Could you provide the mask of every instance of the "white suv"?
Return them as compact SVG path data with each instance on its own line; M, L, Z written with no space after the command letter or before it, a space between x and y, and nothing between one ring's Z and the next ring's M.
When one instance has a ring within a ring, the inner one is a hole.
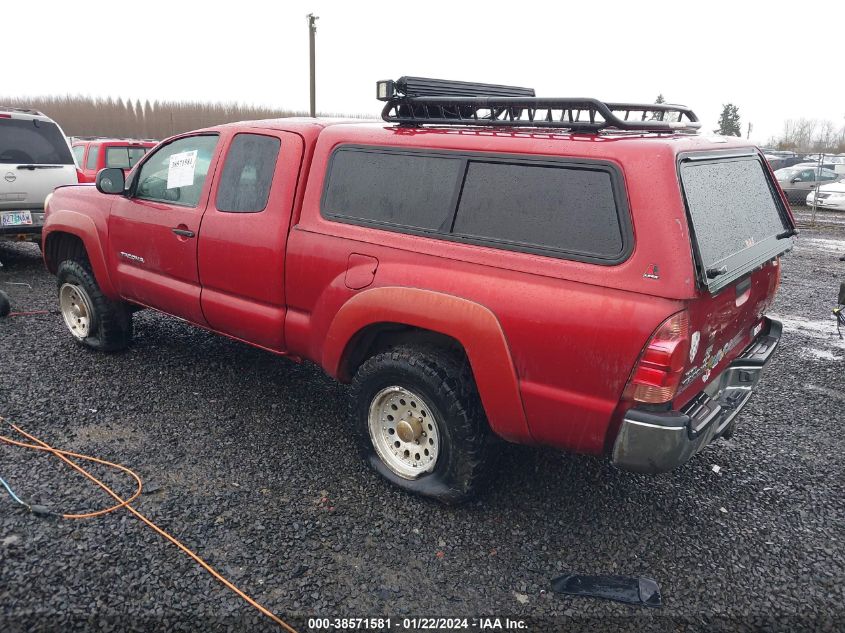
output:
M80 179L68 141L59 126L48 117L38 111L0 106L0 240L31 241L39 242L44 218L45 199L57 186L78 183Z

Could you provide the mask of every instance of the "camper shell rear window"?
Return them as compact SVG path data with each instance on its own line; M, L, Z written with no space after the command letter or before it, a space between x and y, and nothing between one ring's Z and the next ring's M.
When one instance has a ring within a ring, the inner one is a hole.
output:
M749 272L758 266L788 250L793 244L788 234L793 226L779 194L758 154L685 154L680 158L679 173L697 251L697 257L702 279L710 291L716 291Z

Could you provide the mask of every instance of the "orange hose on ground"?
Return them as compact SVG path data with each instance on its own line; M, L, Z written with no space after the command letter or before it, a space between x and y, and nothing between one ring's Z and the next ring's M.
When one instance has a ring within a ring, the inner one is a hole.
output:
M121 508L125 508L137 518L157 533L179 548L216 579L233 592L264 615L290 633L298 633L295 629L250 597L215 570L198 555L135 509L129 503L140 494L142 484L140 478L126 467L92 457L54 448L11 423L8 423L13 429L31 441L35 442L38 446L20 442L0 435L0 441L16 446L49 452L60 459L95 483L116 500L118 504L108 509L85 515L60 515L66 518L87 518L100 515ZM76 463L69 459L69 456L115 467L132 475L138 483L138 488L135 494L128 499L124 500L108 486ZM0 421L7 421L1 416Z
M132 496L118 504L102 510L79 514L60 514L61 517L67 519L81 519L92 518L112 512L126 506L137 498L142 493L142 483L140 477L135 473L124 466L94 457L78 454L73 452L56 449L50 449L35 445L21 442L12 439L5 436L0 436L0 440L10 445L58 454L85 460L116 468L132 476L136 481L137 487ZM20 432L18 428L11 424L11 426ZM0 416L0 420L4 419Z

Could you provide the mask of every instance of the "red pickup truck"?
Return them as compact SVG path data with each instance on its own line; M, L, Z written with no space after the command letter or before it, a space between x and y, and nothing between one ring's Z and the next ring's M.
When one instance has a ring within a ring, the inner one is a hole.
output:
M156 145L157 141L146 139L139 140L133 139L117 139L102 137L74 137L72 143L72 150L80 170L85 178L79 182L95 182L97 173L101 169L109 167L118 167L123 169L125 174L152 148Z
M310 359L336 379L353 384L349 419L337 422L357 435L367 461L385 478L406 489L450 502L466 499L494 469L498 439L608 456L621 468L653 474L678 467L715 438L729 435L781 336L781 324L764 316L780 283L780 256L791 248L795 231L790 209L759 150L741 139L704 138L694 113L682 106L609 104L590 99L538 99L524 89L404 78L378 84L385 122L332 122L294 118L223 125L169 138L142 159L125 182L122 169L103 169L95 185L62 186L49 200L44 236L45 264L58 277L60 310L75 340L95 349L120 350L130 344L133 311L148 307L293 360Z

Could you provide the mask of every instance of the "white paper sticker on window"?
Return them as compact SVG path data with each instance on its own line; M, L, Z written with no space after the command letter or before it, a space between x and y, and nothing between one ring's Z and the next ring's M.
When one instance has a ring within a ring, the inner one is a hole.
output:
M197 150L190 151L175 154L170 157L167 182L167 189L189 186L193 185L194 181L194 175L196 166Z

